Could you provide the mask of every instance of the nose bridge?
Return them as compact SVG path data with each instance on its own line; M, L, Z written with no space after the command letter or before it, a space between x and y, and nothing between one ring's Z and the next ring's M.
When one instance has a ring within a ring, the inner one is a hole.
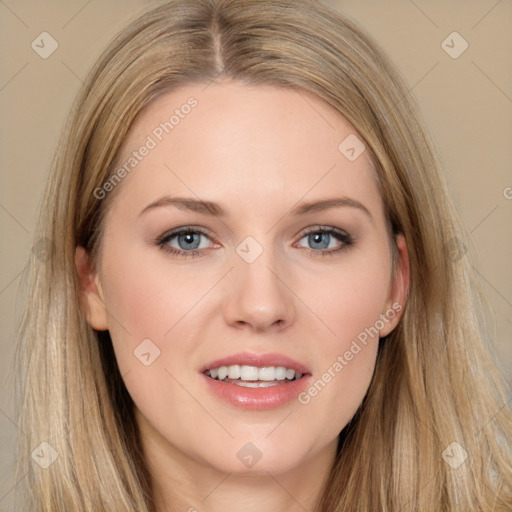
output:
M224 313L226 320L229 324L236 325L248 324L256 330L263 330L275 325L285 326L293 321L295 314L293 295L285 285L286 277L283 273L283 265L279 258L279 251L275 251L271 241L272 236L268 234L264 237L260 236L261 243L254 237L248 236L236 247L234 257L234 267L230 284L231 291L227 294Z

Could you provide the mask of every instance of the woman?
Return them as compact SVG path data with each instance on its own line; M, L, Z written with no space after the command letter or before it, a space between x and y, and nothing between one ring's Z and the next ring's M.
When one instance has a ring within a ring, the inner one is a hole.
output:
M75 511L262 510L466 511L509 510L512 505L511 420L503 382L486 350L480 303L466 259L453 257L453 246L464 241L439 165L417 109L398 74L375 44L343 16L313 1L272 1L172 0L150 10L126 27L108 46L85 82L62 138L46 188L35 239L48 245L47 258L32 258L26 280L29 292L18 345L19 373L23 379L21 476L28 472L30 510Z

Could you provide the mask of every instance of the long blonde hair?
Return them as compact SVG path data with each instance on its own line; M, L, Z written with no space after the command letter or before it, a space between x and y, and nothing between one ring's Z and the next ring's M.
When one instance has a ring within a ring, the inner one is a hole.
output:
M25 504L32 511L155 511L150 476L142 454L131 401L117 367L108 332L93 331L80 308L80 286L74 264L75 246L82 245L95 257L101 240L103 221L110 199L99 201L94 193L113 173L119 148L137 114L156 97L185 83L208 83L222 77L248 84L264 84L311 92L343 115L354 126L372 155L392 233L403 233L408 244L411 278L408 300L398 327L380 343L374 377L361 407L340 436L339 451L318 504L318 511L472 511L509 510L512 506L511 413L506 404L506 388L490 354L484 302L470 270L469 255L456 250L469 244L449 197L439 161L415 103L398 73L377 45L354 24L339 13L312 0L170 0L146 11L112 40L91 71L74 105L56 152L43 197L32 250L23 282L27 297L17 343L20 407L19 479L26 476ZM39 449L56 460L46 469L37 466L30 454L44 441ZM454 454L464 463L450 464Z

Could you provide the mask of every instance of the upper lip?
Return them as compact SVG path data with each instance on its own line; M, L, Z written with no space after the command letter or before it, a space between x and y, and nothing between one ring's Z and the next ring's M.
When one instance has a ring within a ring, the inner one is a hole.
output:
M261 367L280 366L292 369L303 374L311 374L310 370L304 365L283 354L275 353L262 353L260 354L248 352L240 352L242 353L233 354L223 358L215 360L204 365L200 370L203 374L206 370L218 368L222 366L243 365Z

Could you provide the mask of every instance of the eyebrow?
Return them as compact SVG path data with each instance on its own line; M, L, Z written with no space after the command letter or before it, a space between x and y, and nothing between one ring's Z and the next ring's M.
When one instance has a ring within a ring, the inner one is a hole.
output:
M218 204L210 201L200 200L193 198L164 196L149 204L140 212L139 216L155 208L173 206L179 209L197 212L203 214L218 217L227 217L226 211ZM339 198L325 199L301 204L293 208L290 212L291 215L304 215L337 207L350 207L358 209L363 212L373 221L373 218L370 212L363 204L356 200L348 197L341 197Z

